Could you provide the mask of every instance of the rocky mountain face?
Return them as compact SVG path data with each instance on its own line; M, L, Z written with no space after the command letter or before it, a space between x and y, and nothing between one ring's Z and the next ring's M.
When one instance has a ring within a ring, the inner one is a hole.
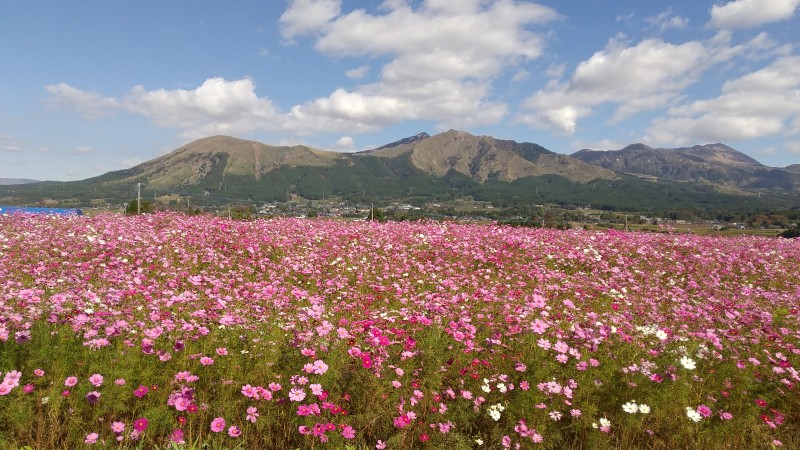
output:
M435 136L423 133L368 151L351 154L320 150L304 146L273 146L254 141L244 140L226 136L215 136L201 139L185 145L168 154L126 170L112 172L101 177L108 183L127 184L146 181L151 187L164 189L202 184L210 185L221 184L226 177L240 177L258 181L266 174L282 168L342 166L337 170L346 170L365 164L365 159L376 158L397 160L387 163L395 166L405 163L425 174L440 177L452 171L468 176L478 183L483 183L490 179L509 181L531 176L560 175L571 181L584 183L596 179L611 179L616 176L612 171L565 155L556 154L535 144L496 139L486 136L474 136L464 132L452 130Z
M254 141L244 140L226 136L215 136L197 140L183 146L168 154L146 162L132 168L108 173L100 177L111 183L127 184L145 181L150 187L167 189L177 187L219 183L227 176L237 176L259 181L263 175L281 167L291 167L304 166L321 167L332 166L337 159L346 158L344 154L319 150L304 146L273 146Z
M619 150L611 151L582 150L572 154L574 158L618 172L637 176L679 181L690 181L701 182L739 189L764 189L793 191L800 190L800 171L790 168L777 168L765 166L752 158L725 145L719 143L679 148L652 148L643 144L633 144Z
M419 134L409 142L403 141L360 154L388 158L396 158L402 156L408 156L415 167L429 174L443 176L451 170L468 176L478 182L483 183L490 179L510 181L531 176L560 175L570 180L583 183L596 179L611 179L616 176L612 171L579 160L569 156L557 154L535 144L496 139L488 136L474 136L462 131L451 130L435 136L418 138L424 134Z

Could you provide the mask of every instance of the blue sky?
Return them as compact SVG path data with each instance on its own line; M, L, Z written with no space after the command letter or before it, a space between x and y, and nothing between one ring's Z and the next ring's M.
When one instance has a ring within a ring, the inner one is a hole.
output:
M63 180L83 179L152 159L200 137L222 134L278 145L303 144L326 150L357 151L372 148L424 131L433 134L451 129L537 144L566 155L584 148L618 149L635 142L665 148L722 142L772 167L800 163L800 0L634 1L389 0L378 2L338 0L248 1L113 1L47 2L0 0L0 177Z

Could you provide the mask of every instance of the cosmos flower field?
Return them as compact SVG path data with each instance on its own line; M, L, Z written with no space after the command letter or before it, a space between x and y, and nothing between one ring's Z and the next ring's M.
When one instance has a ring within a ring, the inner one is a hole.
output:
M160 214L135 217L107 216L67 218L18 215L0 217L0 448L330 448L334 449L481 448L800 448L800 269L800 240L754 237L720 238L665 233L532 229L446 223L377 223L281 219L246 221Z

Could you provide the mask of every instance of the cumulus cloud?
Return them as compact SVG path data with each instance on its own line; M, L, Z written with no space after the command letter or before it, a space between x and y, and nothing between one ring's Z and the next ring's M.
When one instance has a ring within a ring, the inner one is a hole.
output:
M603 140L596 141L576 140L571 143L571 148L576 149L588 149L600 151L604 151L617 150L622 148L627 144L617 141L609 139L601 139Z
M352 152L355 148L355 143L353 138L349 136L343 136L335 143L333 147L335 151L348 152Z
M490 100L494 78L522 62L536 58L541 54L544 44L542 37L530 28L556 19L558 15L551 9L531 3L518 3L501 0L473 0L456 2L439 0L425 0L416 8L404 0L384 1L378 14L359 9L333 17L329 16L317 28L306 27L286 19L284 24L292 33L284 33L284 37L314 36L316 50L331 56L362 56L389 59L381 68L379 81L349 89L338 89L326 97L314 99L292 108L287 125L297 132L333 131L363 132L408 119L426 119L438 122L440 127L495 123L507 114L507 105ZM292 2L288 11L300 7L309 7L309 2ZM361 72L346 72L352 79ZM325 9L332 14L333 7Z
M637 112L659 108L674 100L682 90L695 81L701 72L710 64L709 51L701 42L693 41L677 45L665 42L659 39L649 39L632 46L621 35L610 40L607 46L579 64L568 82L555 82L526 99L524 106L534 112L521 116L521 121L537 127L550 128L569 133L576 132L578 120L591 114L592 108L605 103L612 103L618 106L611 121L617 122Z
M73 107L86 117L92 119L101 117L107 115L120 107L117 100L94 93L81 90L64 83L46 85L45 88L51 95L50 104L55 107Z
M73 108L90 117L113 110L123 110L149 118L155 125L163 127L175 127L183 129L183 138L194 138L217 134L229 134L244 133L249 131L279 128L281 123L279 114L269 99L258 97L252 80L248 79L229 81L219 78L210 78L197 88L189 90L181 89L166 89L148 90L141 86L136 86L125 96L119 99L100 96L63 83L56 85L49 85L45 88L54 96L52 101L59 106Z
M369 65L361 65L363 66L346 71L345 73L348 78L355 79L360 79L364 77L369 70Z
M791 134L800 120L800 56L786 56L776 60L768 66L723 84L721 94L714 98L694 101L671 108L667 117L654 121L650 127L648 140L666 144L687 144L691 142L730 141L758 138L783 133Z
M294 0L280 18L279 23L281 27L281 33L284 38L291 39L297 36L315 32L340 14L341 6L341 0Z
M563 82L555 78L545 87L526 99L523 106L530 111L520 115L518 121L540 128L552 129L566 133L574 133L577 129L579 120L592 114L596 107L607 104L616 106L609 122L614 124L645 111L653 111L669 107L680 101L686 88L693 84L711 67L739 56L749 56L756 51L763 56L773 50L776 44L762 33L744 44L734 46L730 45L730 34L722 31L707 41L691 41L680 44L674 44L658 39L647 39L632 45L623 34L612 38L603 50L596 52L588 59L579 63L570 79Z
M722 5L713 5L709 11L711 18L708 26L717 29L741 29L757 27L769 23L782 21L790 19L800 5L800 0L735 0Z
M654 27L660 32L664 32L671 29L682 29L686 28L689 22L689 19L679 16L673 14L671 8L659 14L645 19L647 23Z

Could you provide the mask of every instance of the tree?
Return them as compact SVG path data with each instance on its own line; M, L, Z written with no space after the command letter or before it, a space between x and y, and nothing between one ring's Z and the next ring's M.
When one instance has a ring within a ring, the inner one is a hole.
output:
M126 215L135 215L141 213L152 213L154 208L153 203L145 201L141 201L141 208L139 208L138 201L134 198L127 206L125 211Z
M797 225L792 228L788 229L778 235L781 237L786 238L800 238L800 225Z

